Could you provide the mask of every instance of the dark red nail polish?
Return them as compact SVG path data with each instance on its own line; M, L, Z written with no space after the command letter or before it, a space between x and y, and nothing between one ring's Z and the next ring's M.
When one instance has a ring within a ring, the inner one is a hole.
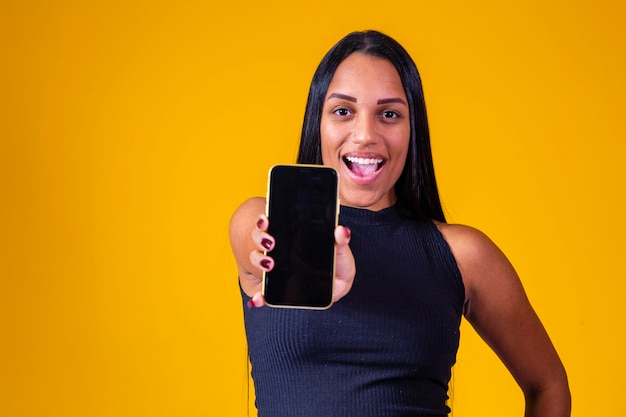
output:
M351 236L351 230L347 227L344 226L346 234L346 235L349 239Z
M265 259L261 260L260 264L264 269L268 269L270 266L270 261L268 259Z
M270 249L272 245L272 241L266 238L264 238L263 240L262 238L261 245L267 250L269 250Z
M263 219L259 219L256 224L257 228L259 228L260 229L263 224Z
M250 309L256 307L252 299L250 299L246 304L247 308Z

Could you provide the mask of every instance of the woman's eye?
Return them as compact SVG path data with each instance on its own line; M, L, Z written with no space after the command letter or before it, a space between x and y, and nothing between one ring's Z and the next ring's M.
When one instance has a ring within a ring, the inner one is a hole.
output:
M339 116L345 116L349 115L349 110L344 108L340 108L336 110L335 109L334 113Z
M400 116L395 112L393 111L384 111L382 114L383 118L388 118L386 119L392 118L396 118Z

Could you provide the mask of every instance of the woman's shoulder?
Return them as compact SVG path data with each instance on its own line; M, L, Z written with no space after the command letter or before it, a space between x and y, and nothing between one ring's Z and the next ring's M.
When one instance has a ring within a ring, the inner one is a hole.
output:
M495 245L487 235L478 229L464 224L444 223L445 222L434 221L438 229L452 250L460 253L458 254L476 255L480 252Z
M510 274L514 272L507 258L495 243L483 232L473 227L461 224L450 224L439 222L435 222L439 230L446 241L455 258L467 290L482 286L496 271L498 276L503 273Z

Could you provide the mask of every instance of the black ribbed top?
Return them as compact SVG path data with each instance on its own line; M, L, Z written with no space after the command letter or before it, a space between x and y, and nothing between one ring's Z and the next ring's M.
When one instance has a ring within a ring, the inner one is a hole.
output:
M352 230L351 248L355 256L357 272L353 288L348 295L324 311L272 308L243 309L259 417L368 417L445 416L451 411L446 405L448 384L459 344L459 329L464 299L464 286L453 255L434 223L418 221L402 216L394 206L377 212L341 206L340 222ZM249 298L243 293L244 306Z

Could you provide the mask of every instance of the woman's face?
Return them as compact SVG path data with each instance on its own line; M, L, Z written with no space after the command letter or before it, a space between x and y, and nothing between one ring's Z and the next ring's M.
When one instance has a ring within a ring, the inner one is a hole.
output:
M398 72L388 60L356 52L345 59L337 69L327 91L321 117L321 146L323 163L337 169L340 175L340 195L342 204L376 211L393 205L396 201L394 186L404 167L408 151L410 132L409 107Z

